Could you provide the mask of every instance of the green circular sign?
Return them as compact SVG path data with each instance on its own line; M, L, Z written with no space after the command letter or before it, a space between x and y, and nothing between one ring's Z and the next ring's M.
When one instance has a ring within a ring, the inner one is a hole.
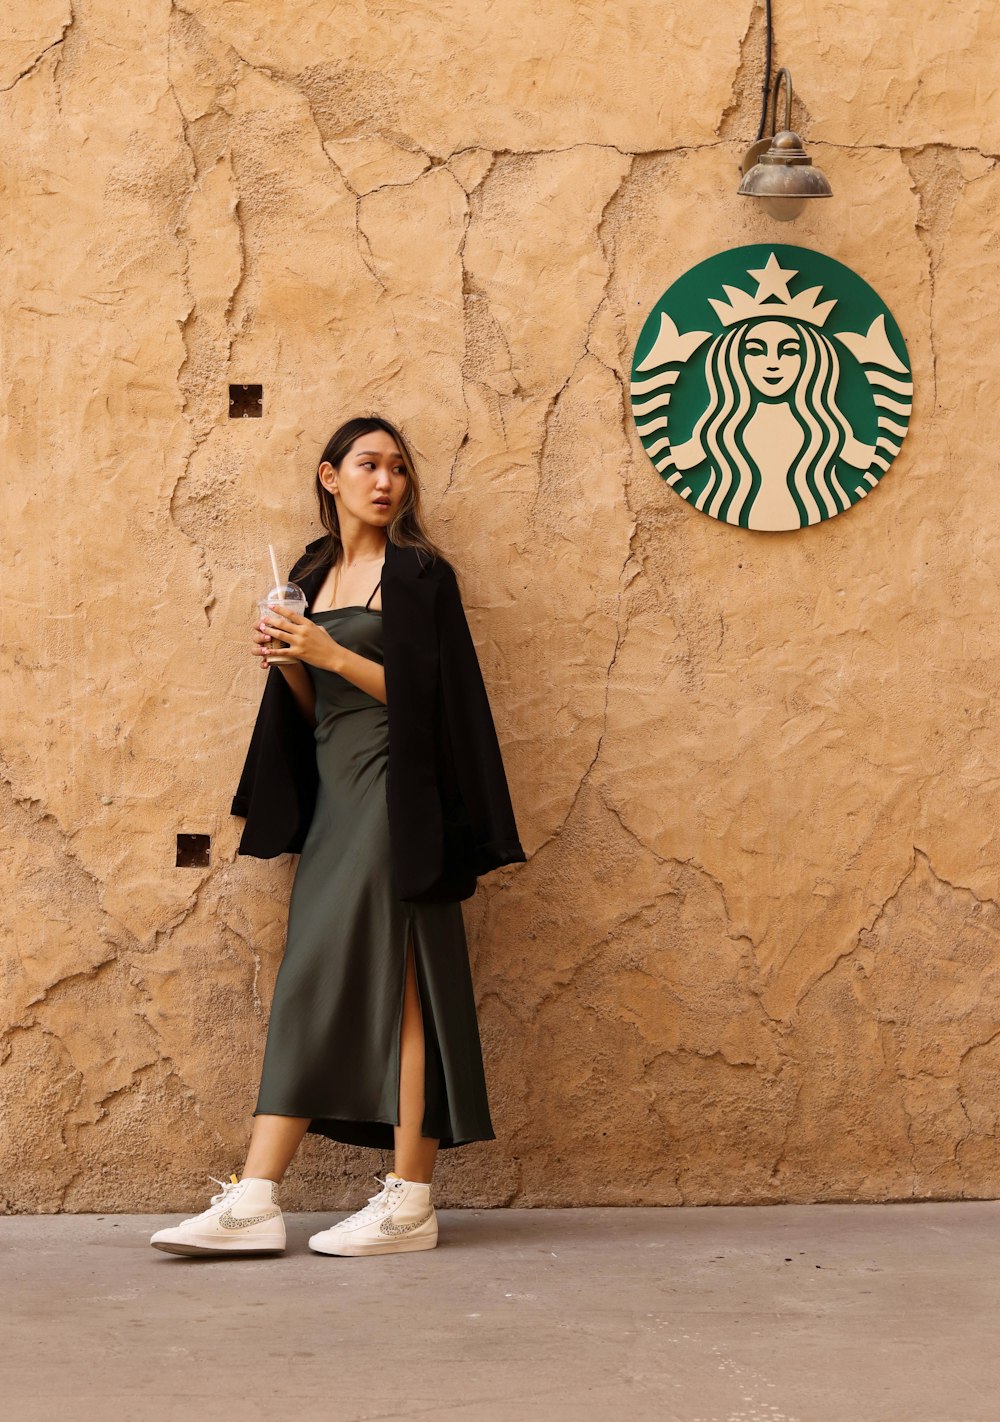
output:
M631 376L631 404L637 432L655 468L679 495L713 518L742 527L770 531L797 529L832 518L866 496L889 468L905 437L912 405L912 376L905 343L894 319L876 292L850 268L812 249L780 244L751 244L719 253L690 269L669 287L648 316L637 342Z

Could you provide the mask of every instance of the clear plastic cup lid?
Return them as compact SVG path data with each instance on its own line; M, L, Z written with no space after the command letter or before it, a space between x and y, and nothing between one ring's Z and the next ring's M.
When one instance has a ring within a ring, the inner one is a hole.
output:
M292 583L276 585L267 594L265 600L269 603L300 603L304 606L308 606L308 600L304 592L299 586Z

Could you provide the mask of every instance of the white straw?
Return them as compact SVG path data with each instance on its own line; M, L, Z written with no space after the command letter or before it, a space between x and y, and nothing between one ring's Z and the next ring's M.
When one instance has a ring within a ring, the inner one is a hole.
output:
M274 579L274 587L277 588L281 586L283 581L279 573L274 548L272 544L268 544Z

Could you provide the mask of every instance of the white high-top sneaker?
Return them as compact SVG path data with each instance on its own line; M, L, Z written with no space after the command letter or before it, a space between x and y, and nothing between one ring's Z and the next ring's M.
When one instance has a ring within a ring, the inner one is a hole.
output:
M438 1228L435 1210L430 1201L430 1184L422 1182L409 1181L390 1171L386 1178L375 1176L384 1186L362 1209L330 1228L311 1236L308 1241L310 1249L326 1254L351 1256L413 1251L434 1248L438 1241Z
M228 1183L209 1176L224 1188L211 1197L211 1206L202 1213L183 1221L177 1226L158 1230L150 1238L150 1245L164 1251L182 1255L276 1253L285 1250L286 1236L282 1213L277 1203L275 1182L264 1178L244 1177L241 1181L233 1173Z

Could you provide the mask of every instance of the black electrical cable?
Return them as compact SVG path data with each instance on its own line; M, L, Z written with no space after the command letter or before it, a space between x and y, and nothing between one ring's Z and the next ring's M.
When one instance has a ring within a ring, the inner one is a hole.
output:
M757 138L758 143L764 137L767 120L768 103L771 80L773 40L773 30L771 0L765 0L766 26L766 50L762 108L759 128Z

